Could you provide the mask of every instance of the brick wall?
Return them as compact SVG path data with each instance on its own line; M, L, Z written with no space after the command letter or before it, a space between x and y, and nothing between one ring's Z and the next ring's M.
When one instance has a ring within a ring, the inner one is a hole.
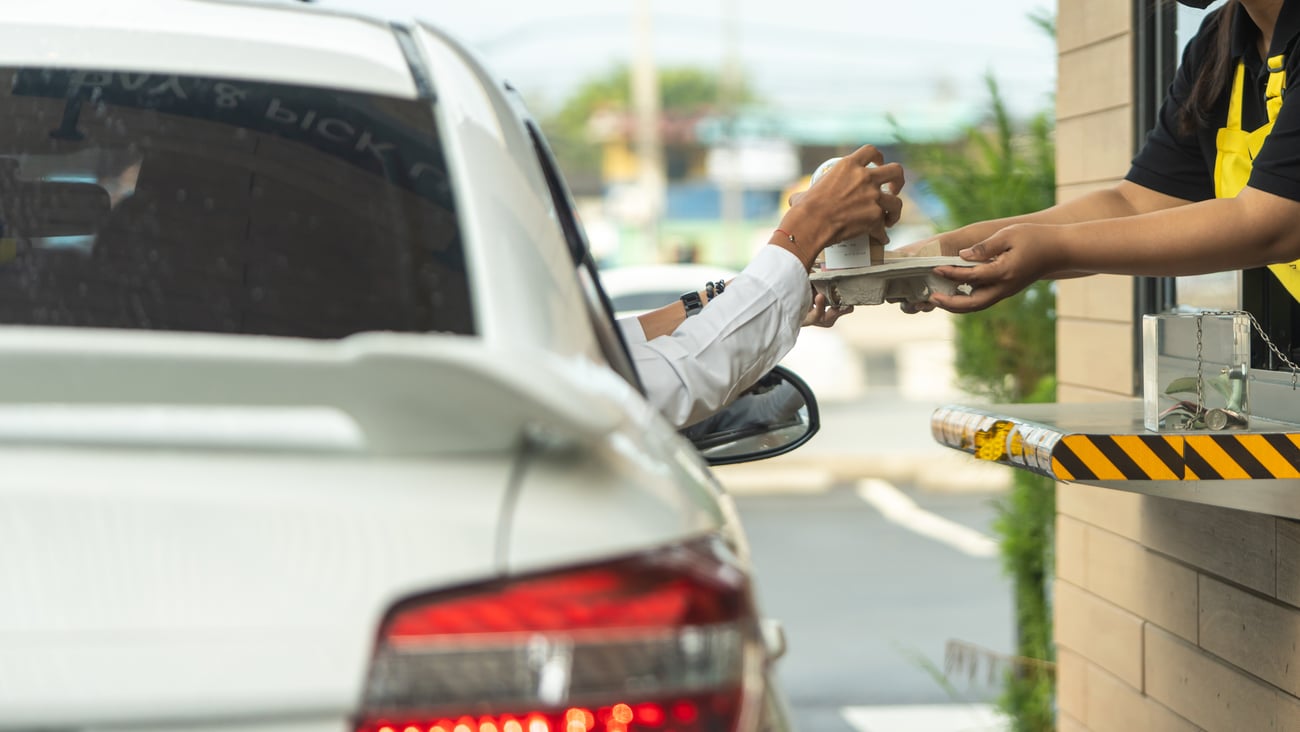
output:
M1054 626L1058 649L1059 730L1180 732L1199 729L1239 732L1259 730L1300 731L1300 522L1116 490L1059 484ZM1059 0L1058 196L1062 201L1112 183L1125 173L1132 148L1131 0ZM1126 277L1094 277L1060 282L1058 305L1058 371L1061 402L1092 402L1133 398L1132 281Z

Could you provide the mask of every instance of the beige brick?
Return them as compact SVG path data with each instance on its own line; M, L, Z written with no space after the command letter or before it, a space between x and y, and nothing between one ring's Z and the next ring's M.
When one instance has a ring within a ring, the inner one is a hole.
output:
M1132 730L1145 729L1145 712L1142 695L1137 689L1091 663L1087 668L1086 680L1087 698L1087 711L1084 719L1092 732L1128 732Z
M1087 663L1084 657L1060 647L1057 654L1056 677L1058 710L1075 718L1082 722L1086 722L1087 690Z
M1300 522L1280 518L1276 520L1277 544L1277 599L1300 608Z
M1101 488L1079 484L1059 484L1057 495L1057 508L1058 512L1131 539L1139 540L1141 529L1142 503L1145 497L1139 494L1107 488Z
M1278 732L1300 732L1300 699L1278 693Z
M1058 59L1057 112L1058 120L1064 120L1106 109L1130 106L1133 96L1131 39L1126 33L1109 39L1063 52Z
M1057 283L1057 315L1062 318L1099 320L1124 323L1131 326L1133 319L1133 278L1128 276L1103 275L1063 280Z
M1276 579L1276 521L1270 516L1165 498L1147 497L1143 508L1141 541L1148 547L1219 576L1271 596L1275 595Z
M1088 692L1086 724L1093 732L1196 732L1196 726L1122 681L1096 666L1088 665L1086 687Z
M1057 403L1106 403L1132 399L1132 395L1128 392L1120 393L1089 388L1075 385L1058 383L1057 390Z
M1136 542L1095 527L1088 527L1085 541L1087 553L1085 589L1194 643L1197 639L1197 576L1193 570L1147 550Z
M1145 726L1140 728L1149 732L1202 732L1201 728L1149 697L1144 697L1146 710Z
M1146 661L1144 678L1147 695L1191 722L1207 730L1229 732L1279 729L1279 720L1289 714L1290 709L1282 695L1274 688L1237 670L1156 626L1148 624L1145 631Z
M1105 390L1124 391L1131 389L1134 382L1132 324L1060 318L1057 324L1057 364L1058 378L1061 382Z
M1130 33L1132 25L1132 9L1131 0L1059 0L1057 7L1057 46L1063 52L1109 39L1121 34Z
M1056 521L1056 542L1055 546L1056 566L1056 576L1081 587L1087 587L1086 573L1087 559L1087 546L1086 542L1087 526L1083 523L1064 514L1058 514Z
M1132 107L1122 106L1098 110L1086 115L1060 120L1057 127L1057 185L1071 185L1111 181L1126 174L1130 166L1132 152L1128 144L1132 137Z
M1058 580L1055 585L1054 619L1056 640L1058 645L1075 652L1136 688L1141 688L1143 668L1142 635L1142 619L1070 583Z
M1213 654L1293 695L1300 692L1300 610L1272 602L1204 575L1200 581L1199 622L1199 645Z
M1086 726L1079 721L1065 714L1061 714L1058 720L1058 732L1089 732Z

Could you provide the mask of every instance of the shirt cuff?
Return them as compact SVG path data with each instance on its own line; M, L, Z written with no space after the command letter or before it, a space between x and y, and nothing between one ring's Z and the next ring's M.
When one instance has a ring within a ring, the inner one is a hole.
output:
M809 274L798 257L784 247L769 244L760 248L751 261L745 268L744 273L759 280L771 290L782 304L793 304L796 308L794 312L798 317L800 323L812 303L812 290L809 280Z
M648 342L643 328L637 316L626 316L616 320L618 326L622 332L623 340L629 345Z

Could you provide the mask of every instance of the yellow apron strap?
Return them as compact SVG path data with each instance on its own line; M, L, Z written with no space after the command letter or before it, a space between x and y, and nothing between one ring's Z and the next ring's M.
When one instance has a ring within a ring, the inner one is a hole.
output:
M1213 173L1215 196L1219 198L1235 197L1245 186L1249 177L1253 158L1250 149L1250 134L1241 129L1244 81L1244 62L1239 61L1234 76L1228 111L1224 126L1218 130L1216 137L1216 159Z
M1283 55L1276 55L1268 59L1268 69L1270 73L1266 90L1266 102L1269 124L1275 122L1282 103L1282 93L1286 84L1286 75Z
M1244 62L1239 61L1234 78L1229 108L1224 128L1231 130L1240 130L1242 122L1242 102L1244 83Z

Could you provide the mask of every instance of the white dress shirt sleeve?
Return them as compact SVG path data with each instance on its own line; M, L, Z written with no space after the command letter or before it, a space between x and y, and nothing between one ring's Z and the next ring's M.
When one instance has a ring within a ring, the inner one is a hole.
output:
M763 246L748 266L695 316L688 317L673 333L647 340L636 317L620 319L619 323L650 402L676 427L688 426L720 410L767 373L794 345L801 323L812 301L807 272L798 258L782 247L771 245Z

